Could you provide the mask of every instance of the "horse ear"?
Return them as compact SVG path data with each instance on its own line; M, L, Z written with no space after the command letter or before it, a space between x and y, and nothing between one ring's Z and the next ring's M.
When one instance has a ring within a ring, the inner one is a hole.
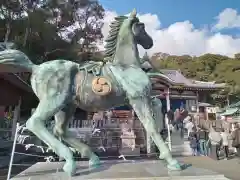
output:
M130 15L131 18L136 18L137 12L135 8L134 8Z

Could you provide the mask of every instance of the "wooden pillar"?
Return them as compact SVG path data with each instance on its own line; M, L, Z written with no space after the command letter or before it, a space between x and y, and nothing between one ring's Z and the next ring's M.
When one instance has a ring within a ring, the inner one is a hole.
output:
M199 94L197 90L196 93L196 109L198 114L199 112L199 99L198 101L199 97Z
M12 122L12 129L11 140L14 140L16 128L17 126L17 122L19 121L20 117L21 102L21 97L20 97L17 105L15 106L14 111Z
M208 122L209 118L207 108L206 106L205 108L204 112L205 110L206 119Z
M196 111L197 115L196 124L199 125L200 123L199 109L199 94L197 90L196 93Z
M171 142L172 144L171 137L170 128L170 124L168 123L170 123L168 118L165 114L165 117L166 121L165 121L167 125L168 133L168 146L171 152L172 148L172 146ZM166 94L166 98L167 112L169 111L171 107L170 106L170 90L168 86Z

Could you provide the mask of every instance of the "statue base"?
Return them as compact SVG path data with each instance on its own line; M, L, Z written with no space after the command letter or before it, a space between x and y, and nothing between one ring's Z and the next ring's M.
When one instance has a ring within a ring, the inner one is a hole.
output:
M191 166L181 171L175 171L169 172L165 165L162 161L158 160L125 160L109 160L105 161L102 161L102 164L99 168L91 169L88 166L88 161L77 162L77 175L71 178L71 180L140 180L153 180L151 179L160 180L198 180L229 180L229 179L220 174L206 169L196 168ZM62 180L68 180L69 178L62 170L64 162L39 162L29 168L18 175L12 178L12 180Z
M141 148L137 147L133 149L128 147L123 147L125 148L121 148L119 151L120 154L126 156L126 157L129 156L140 156L140 149Z

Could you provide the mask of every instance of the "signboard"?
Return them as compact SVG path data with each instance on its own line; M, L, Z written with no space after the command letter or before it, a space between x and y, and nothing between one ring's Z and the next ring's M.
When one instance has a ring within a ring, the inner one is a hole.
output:
M217 111L216 112L216 107L206 107L207 114L208 113L216 113Z

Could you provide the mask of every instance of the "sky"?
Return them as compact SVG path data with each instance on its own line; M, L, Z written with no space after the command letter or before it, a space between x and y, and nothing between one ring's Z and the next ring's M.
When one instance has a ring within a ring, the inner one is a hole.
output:
M240 1L236 0L189 0L99 0L105 9L104 25L102 31L105 38L107 36L109 29L109 24L115 16L129 14L133 8L136 8L140 21L146 24L146 30L152 37L154 41L154 47L147 51L151 55L158 52L167 53L173 55L184 55L186 54L194 56L198 56L207 53L219 54L234 57L235 54L240 52ZM140 49L140 55L146 51L141 48ZM102 45L98 46L102 50L104 49Z

